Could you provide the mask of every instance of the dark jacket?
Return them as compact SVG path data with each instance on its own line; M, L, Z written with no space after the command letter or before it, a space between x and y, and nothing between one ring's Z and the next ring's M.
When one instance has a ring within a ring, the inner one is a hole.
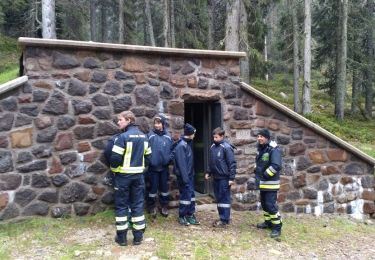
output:
M116 140L120 134L120 133L115 135L108 140L107 144L103 153L106 160L106 165L109 166L110 166L110 160L112 152L113 147Z
M179 179L185 185L189 183L189 178L193 177L195 173L194 172L193 154L192 145L192 140L182 137L175 143L171 156L172 161L173 159L174 165L174 172Z
M164 131L160 131L152 130L148 135L149 144L151 148L152 152L152 153L149 159L149 169L155 171L161 171L167 167L170 161L171 152L171 148L173 143L171 137Z
M110 158L110 162L111 170L116 173L134 174L139 173L143 173L145 169L147 157L151 154L151 149L148 144L148 140L146 135L141 132L135 124L130 124L125 130L125 132L120 134L115 141Z
M282 168L282 164L281 151L276 142L275 141L271 141L264 145L257 145L256 167L255 171L257 186L260 190L270 190L277 191L280 187L280 172Z
M234 180L236 172L236 164L233 147L225 141L218 143L213 143L210 148L209 159L209 165L207 173L212 176L216 179L225 179Z

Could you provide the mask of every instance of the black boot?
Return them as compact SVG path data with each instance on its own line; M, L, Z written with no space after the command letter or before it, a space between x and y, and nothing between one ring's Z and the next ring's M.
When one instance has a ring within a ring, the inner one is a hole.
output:
M134 237L133 241L133 245L141 245L141 244L143 240L143 234L142 236L138 236Z
M270 237L273 238L277 238L281 236L281 230L273 229L271 232Z
M116 233L115 242L121 246L127 246L127 232L125 231L117 231Z
M270 229L271 227L271 223L269 221L265 221L265 222L257 224L256 227L259 229Z

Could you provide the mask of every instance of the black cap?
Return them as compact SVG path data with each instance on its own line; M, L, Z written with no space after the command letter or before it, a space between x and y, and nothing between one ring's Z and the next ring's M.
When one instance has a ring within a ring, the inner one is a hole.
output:
M195 133L196 131L196 129L191 125L187 123L184 126L184 134L185 136L189 136Z
M271 134L270 133L268 129L264 128L265 129L261 129L258 133L258 135L260 135L268 139L270 139Z

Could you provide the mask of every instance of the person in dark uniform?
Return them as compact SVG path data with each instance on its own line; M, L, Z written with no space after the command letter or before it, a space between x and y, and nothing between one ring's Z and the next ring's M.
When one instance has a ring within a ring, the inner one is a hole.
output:
M191 225L198 225L200 224L195 215L195 203L194 180L194 174L195 176L194 167L192 143L195 136L196 129L190 124L186 123L184 126L184 133L181 137L175 144L171 157L174 162L174 172L176 175L180 194L179 209L179 223L186 226Z
M169 177L168 165L170 161L171 149L173 142L166 130L166 119L164 115L159 115L154 118L154 127L148 135L149 144L152 150L149 163L148 171L146 175L147 189L147 208L152 217L156 217L156 203L158 194L158 190L160 192L159 201L161 208L161 212L162 216L167 217L168 215L169 191L168 181Z
M260 198L265 220L263 223L257 224L257 228L264 229L271 229L271 234L269 235L273 238L278 238L281 234L282 222L277 203L277 194L280 187L280 172L282 168L282 162L281 151L276 142L270 140L270 133L268 129L261 129L257 136L257 147L256 166L255 171L257 187L260 189Z
M115 174L114 183L114 195L116 223L116 233L115 242L122 246L127 246L127 232L130 224L132 227L134 245L140 245L143 239L143 234L146 226L144 212L144 201L145 185L143 173L145 169L147 158L151 153L151 149L148 144L147 136L141 132L135 124L135 115L130 111L123 111L118 117L118 124L120 129L125 131L117 137L113 146L110 161L111 171ZM128 216L130 208L130 217Z
M213 224L214 227L225 227L229 224L230 220L231 198L231 192L230 187L234 182L236 171L236 162L235 160L233 146L224 140L225 135L225 131L220 128L213 129L213 135L214 143L211 145L209 155L209 166L205 178L208 179L212 176L213 180L214 193L217 204L217 207L219 215L219 220L215 221Z

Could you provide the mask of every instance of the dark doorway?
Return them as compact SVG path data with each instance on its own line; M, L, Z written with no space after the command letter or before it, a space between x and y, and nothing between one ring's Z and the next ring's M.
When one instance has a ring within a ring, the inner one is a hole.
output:
M195 188L198 193L214 195L211 182L207 182L204 177L208 164L208 154L210 146L212 142L212 138L211 134L213 129L222 126L222 119L221 104L217 102L198 103L190 102L185 104L185 122L193 125L197 130L193 144L195 174Z

